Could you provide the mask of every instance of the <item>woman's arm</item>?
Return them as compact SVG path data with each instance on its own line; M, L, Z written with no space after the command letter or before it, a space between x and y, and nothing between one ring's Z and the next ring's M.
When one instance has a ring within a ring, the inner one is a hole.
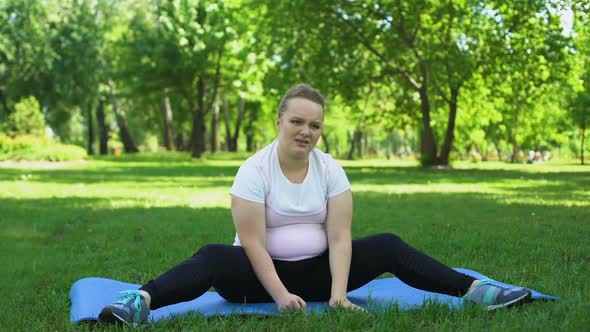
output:
M351 303L346 297L348 280L352 252L351 245L351 229L353 208L352 205L352 195L350 189L344 192L328 199L328 214L326 224L329 249L329 258L332 280L331 297L329 303L332 306L341 306L354 309L362 310L363 309Z
M232 196L232 205L231 207L233 219L241 244L248 257L256 275L261 283L274 300L280 310L297 310L306 308L306 303L300 297L290 293L279 278L271 258L266 249L266 235L265 214L264 205Z

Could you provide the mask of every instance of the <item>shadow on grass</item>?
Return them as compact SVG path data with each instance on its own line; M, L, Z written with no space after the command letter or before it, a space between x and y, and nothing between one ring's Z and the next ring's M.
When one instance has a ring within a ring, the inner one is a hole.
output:
M7 198L0 200L0 224L3 228L0 234L3 240L28 238L27 232L43 234L43 245L50 246L70 234L76 234L81 231L86 235L96 235L96 231L115 235L113 239L125 234L141 229L147 229L153 226L154 236L159 237L165 234L178 234L187 238L198 239L204 237L214 239L218 233L233 234L233 224L231 220L231 214L229 208L193 208L184 206L174 207L113 207L112 202L121 199L129 200L133 197L112 197L108 199L76 197L66 198L45 198L39 199ZM219 240L227 240L227 237L220 237ZM32 236L37 239L41 236Z
M178 180L190 183L191 178L196 178L207 177L207 183L202 184L207 187L224 186L231 186L234 177L239 167L232 166L188 165L174 164L149 166L129 165L122 164L120 168L111 166L100 168L74 169L28 169L6 168L0 169L0 181L17 181L29 175L33 176L30 181L49 183L63 183L67 184L113 182L137 182L139 183L151 181L174 181ZM217 177L228 177L231 179L214 179Z
M249 157L255 153L253 152L219 152L215 153L205 152L199 160L192 157L190 152L175 151L173 152L169 152L157 153L153 152L131 153L125 153L119 156L107 155L102 156L100 155L91 156L90 159L95 160L106 161L118 163L126 163L130 162L137 163L150 162L148 163L159 162L193 162L197 163L203 161L244 161Z
M529 186L525 186L513 187L508 190L509 194L512 194L516 197L534 199L540 204L544 204L544 202L555 203L559 205L571 205L575 202L580 203L586 203L590 202L590 192L580 185L580 182L576 182L563 180L550 183L536 184L534 183Z
M351 183L366 184L416 184L439 183L471 183L492 182L537 180L556 181L564 181L580 187L590 187L590 174L582 172L538 173L515 170L481 169L454 169L434 170L426 168L416 167L372 167L354 166L345 168L347 174Z

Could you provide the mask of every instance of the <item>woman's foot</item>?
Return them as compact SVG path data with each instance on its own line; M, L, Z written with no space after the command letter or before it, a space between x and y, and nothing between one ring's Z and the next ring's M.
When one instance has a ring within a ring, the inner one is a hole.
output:
M99 320L111 323L123 323L130 326L136 327L143 323L147 318L150 312L149 306L145 296L143 295L141 291L135 290L128 290L121 293L118 301L103 308L99 315Z
M488 310L494 310L505 307L510 307L522 303L529 302L532 295L529 289L522 287L513 287L505 286L491 279L482 279L465 295L463 297L464 301L484 306Z

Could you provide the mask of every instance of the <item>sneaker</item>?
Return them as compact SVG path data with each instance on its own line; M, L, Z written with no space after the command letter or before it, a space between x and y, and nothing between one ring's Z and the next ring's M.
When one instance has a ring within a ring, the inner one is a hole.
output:
M463 296L464 301L484 306L488 310L495 310L499 308L515 306L514 305L530 301L532 294L529 289L522 287L515 287L505 286L491 279L482 279L475 288Z
M146 320L150 312L148 305L145 299L138 290L128 290L121 293L118 301L103 308L99 315L99 320L111 323L116 323L121 322L129 326L137 327Z

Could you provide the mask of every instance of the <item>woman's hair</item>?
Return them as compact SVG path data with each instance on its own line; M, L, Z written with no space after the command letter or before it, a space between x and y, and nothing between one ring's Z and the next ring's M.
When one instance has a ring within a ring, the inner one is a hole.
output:
M279 105L278 116L279 118L284 114L287 109L287 105L289 100L295 98L303 98L318 104L321 105L323 110L325 109L325 100L323 96L316 90L308 84L301 84L289 89L282 98Z

